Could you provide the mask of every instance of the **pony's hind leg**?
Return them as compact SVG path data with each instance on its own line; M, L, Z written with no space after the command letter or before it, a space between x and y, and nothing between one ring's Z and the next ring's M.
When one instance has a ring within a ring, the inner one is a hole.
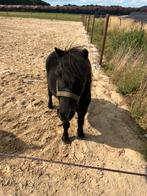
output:
M67 144L67 143L71 143L70 142L68 134L68 130L70 126L70 123L68 122L63 122L63 124L64 132L62 137L62 141Z
M52 94L49 88L48 89L48 94L49 98L48 107L49 109L53 109L52 96Z

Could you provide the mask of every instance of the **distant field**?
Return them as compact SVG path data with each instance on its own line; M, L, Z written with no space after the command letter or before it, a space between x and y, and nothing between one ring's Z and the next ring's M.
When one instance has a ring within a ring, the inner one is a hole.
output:
M138 29L142 27L140 26L144 27L142 28L147 31L147 23L145 22L142 24L141 21L132 19L127 17L123 17L111 16L110 20L110 24L109 28L111 29L118 28L128 30L136 28L138 28Z
M47 13L31 12L0 12L0 16L15 17L30 18L46 19L52 19L50 20L54 19L58 20L73 21L81 21L81 15L75 14L71 14L55 13Z

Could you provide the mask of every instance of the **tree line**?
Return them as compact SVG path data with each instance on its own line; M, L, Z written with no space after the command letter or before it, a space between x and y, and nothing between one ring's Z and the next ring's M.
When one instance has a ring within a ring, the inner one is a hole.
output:
M96 6L92 5L88 6L82 6L70 5L62 6L56 5L58 6L40 5L18 5L0 5L0 11L31 11L41 12L60 13L66 13L85 14L94 14L100 16L108 14L113 15L127 15L133 12L147 12L147 8L130 8L132 7L127 8L118 6ZM23 1L25 0L21 0ZM37 1L39 0L35 0ZM1 0L0 1L1 3Z
M0 5L13 5L11 4L16 5L49 5L49 4L41 0L12 0L14 1L10 0L12 1L8 0L0 0Z

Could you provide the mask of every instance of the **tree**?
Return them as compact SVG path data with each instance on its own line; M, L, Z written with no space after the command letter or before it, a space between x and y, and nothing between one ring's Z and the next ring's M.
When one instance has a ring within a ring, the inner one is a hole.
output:
M12 0L14 1L10 0L0 0L0 4L3 5L51 5L41 0Z

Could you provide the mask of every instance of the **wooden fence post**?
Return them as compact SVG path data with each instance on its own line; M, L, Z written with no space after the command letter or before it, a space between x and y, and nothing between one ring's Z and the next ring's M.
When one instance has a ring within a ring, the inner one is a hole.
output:
M143 28L143 24L144 26L143 20L141 20L141 31Z
M85 29L87 29L87 14L85 17Z
M122 23L121 17L119 17L120 21L120 27Z
M92 44L94 30L95 20L95 16L94 14L92 24L91 37L91 42Z
M89 28L90 20L90 15L88 16L87 29L86 28L87 32L89 32Z
M103 56L104 52L106 39L107 35L108 26L109 22L109 15L106 15L106 20L105 24L104 33L103 39L101 52L99 64L102 65Z
M6 16L8 16L8 9L6 9Z
M83 24L85 27L85 15L83 15Z
M111 27L111 17L109 17L109 24Z
M83 24L83 15L81 15L81 20Z
M86 15L84 15L84 28L86 24Z
M86 16L85 14L83 17L83 24L85 27L85 22Z

